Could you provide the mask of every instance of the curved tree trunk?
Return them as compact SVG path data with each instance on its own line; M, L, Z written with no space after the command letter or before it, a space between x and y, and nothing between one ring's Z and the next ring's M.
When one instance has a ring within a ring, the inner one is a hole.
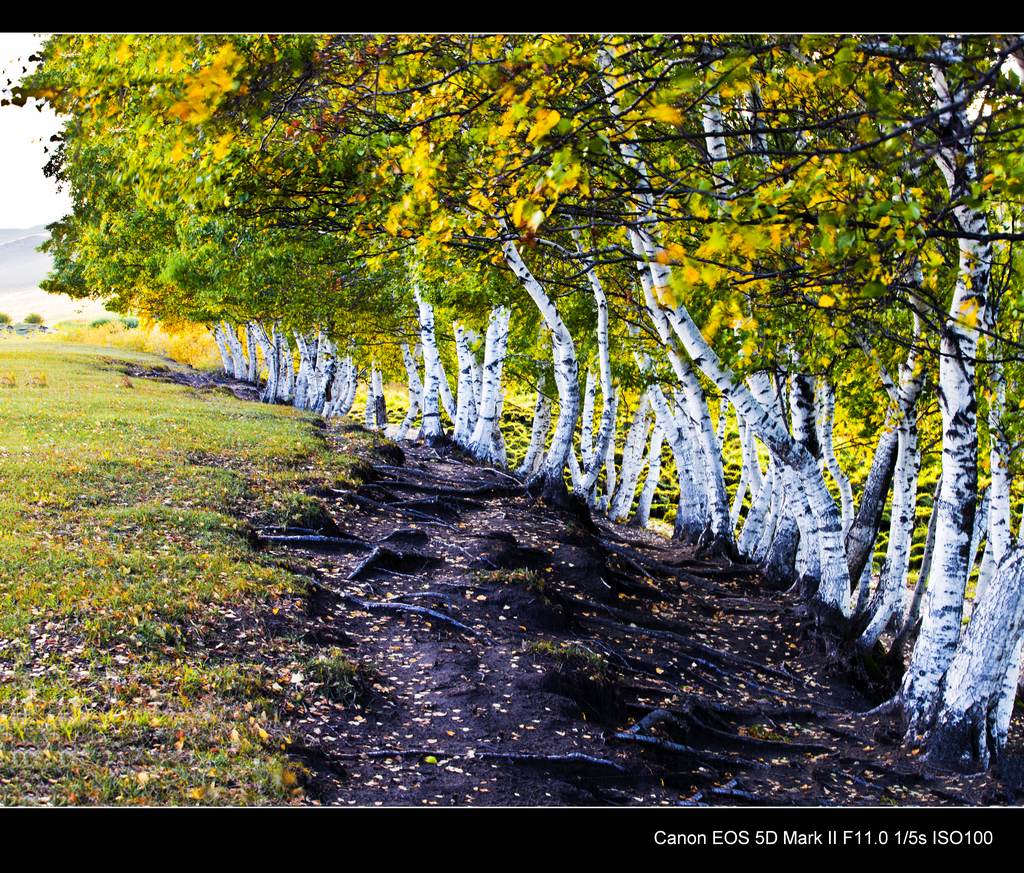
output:
M863 649L870 649L899 613L902 607L909 566L909 556L916 513L916 497L920 458L917 448L916 422L904 419L899 426L899 453L890 518L889 536L885 561L883 565L869 623L857 642Z
M441 423L440 410L441 375L439 354L436 342L433 307L423 297L418 287L414 284L413 293L417 304L424 361L424 386L422 402L422 424L420 438L432 445L444 441L446 437Z
M646 460L647 464L647 473L635 513L631 523L641 527L646 527L649 522L652 502L660 478L662 449L664 438L664 432L656 423L651 434Z
M459 369L457 385L457 400L453 431L453 441L461 447L466 448L475 426L477 415L477 392L474 380L475 361L466 330L456 322L454 329Z
M1007 722L1005 684L1009 674L1019 675L1022 634L1024 630L1024 549L1015 549L1002 564L989 591L978 605L964 634L962 642L950 660L942 682L937 708L926 742L929 762L969 770L987 768L991 760L998 757L1005 747Z
M249 329L255 341L262 352L265 366L267 370L267 379L260 396L261 402L270 403L275 402L277 395L277 384L279 376L279 370L278 351L273 341L264 328L259 322L249 322Z
M644 392L640 397L627 434L619 475L619 486L613 499L608 514L613 521L624 521L631 510L642 466L648 423L647 411L649 404L648 394Z
M228 344L222 322L214 325L211 331L221 356L223 370L226 375L233 375L234 367L231 350Z
M277 330L276 325L274 331L278 351L278 357L280 369L279 390L278 398L279 402L290 403L292 399L295 381L294 356L285 333Z
M395 435L395 440L403 440L421 412L423 391L423 385L419 375L417 362L407 343L402 343L401 348L407 376L409 408L403 420L399 425Z
M815 399L817 432L818 440L826 467L837 487L840 494L842 521L844 536L848 534L853 522L853 498L850 480L842 469L834 453L833 440L833 428L835 405L835 395L832 385L823 379L817 382Z
M250 321L245 325L246 341L246 354L247 358L246 381L252 384L258 384L259 372L257 354L257 342L254 332L254 322Z
M471 455L484 463L495 464L499 462L500 455L494 443L494 431L499 418L499 403L501 396L501 376L507 347L510 312L505 306L492 308L486 335L480 394L475 425L466 447Z
M240 381L244 381L246 377L247 364L242 344L237 334L237 329L226 321L222 323L225 339L231 351L232 365L232 374L235 379Z
M894 410L889 406L876 446L856 514L845 538L848 569L851 580L859 579L865 565L869 562L882 520L887 496L895 470L898 447L898 431L892 421Z
M567 496L564 477L579 411L579 391L578 366L574 342L555 305L525 264L515 244L510 239L503 242L503 250L507 262L539 310L551 333L554 364L554 376L559 398L559 413L551 443L544 462L530 483L531 490L555 502L563 502Z
M516 472L520 476L528 479L534 475L543 463L544 451L548 433L551 423L551 400L547 393L547 372L546 361L538 366L537 383L537 393L532 424L530 441L524 458Z
M943 428L942 481L933 560L920 631L899 696L910 737L922 728L935 704L941 681L952 659L958 641L968 569L968 552L976 504L977 472L977 444L975 376L978 324L985 324L992 244L961 236L959 273L947 321L941 331L938 396ZM943 112L944 123L962 132L955 144L941 147L934 158L946 179L955 218L963 231L984 240L989 226L985 214L964 204L978 178L964 105L957 110ZM953 101L944 75L937 67L932 76L939 104L950 105Z

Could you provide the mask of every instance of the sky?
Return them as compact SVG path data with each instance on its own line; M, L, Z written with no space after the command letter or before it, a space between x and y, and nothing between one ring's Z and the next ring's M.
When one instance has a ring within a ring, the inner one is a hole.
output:
M52 222L70 212L70 200L65 192L59 192L55 182L43 175L42 168L48 157L43 150L52 135L59 130L60 123L55 113L44 103L42 111L36 111L36 101L29 101L24 107L0 106L0 228L24 228ZM29 66L26 58L41 46L44 34L0 33L0 69L4 74L0 82L1 89L8 78L17 81L23 66Z

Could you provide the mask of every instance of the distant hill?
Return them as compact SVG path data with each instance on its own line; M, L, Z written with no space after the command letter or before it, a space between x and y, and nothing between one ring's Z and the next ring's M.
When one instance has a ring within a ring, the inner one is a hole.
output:
M37 251L38 246L46 240L47 232L44 225L20 229L0 228L0 310L17 322L33 311L41 314L49 325L68 319L92 319L105 315L106 311L100 301L76 300L65 295L50 294L40 289L39 284L51 270L52 260L49 255Z

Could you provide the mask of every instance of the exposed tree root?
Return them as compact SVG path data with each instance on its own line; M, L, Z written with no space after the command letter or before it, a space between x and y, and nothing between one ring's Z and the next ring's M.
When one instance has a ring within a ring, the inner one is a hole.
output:
M767 765L762 762L696 748L645 733L663 723L678 725L678 721L672 713L664 709L655 709L624 732L617 732L612 737L615 741L639 744L675 754L685 755L699 760L730 767L763 768Z
M350 594L340 594L339 596L347 603L353 604L366 611L386 611L426 617L481 639L488 640L487 636L454 618L432 609L396 602L369 601Z
M282 545L297 548L307 548L326 551L360 551L374 549L373 544L355 537L347 536L329 536L317 534L269 534L257 533L258 539L260 543L275 545Z
M626 774L630 772L627 768L615 761L597 757L578 752L546 755L523 753L476 752L474 757L482 759L504 761L545 766L546 765L571 764L610 769L622 774Z
M438 516L399 504L388 503L370 498L352 491L343 489L331 489L333 493L343 497L351 502L364 507L386 513L395 512L417 519L451 528L455 526L450 522Z

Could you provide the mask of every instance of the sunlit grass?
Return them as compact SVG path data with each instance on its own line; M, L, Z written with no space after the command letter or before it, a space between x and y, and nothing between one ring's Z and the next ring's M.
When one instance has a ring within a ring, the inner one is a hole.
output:
M139 352L47 342L35 338L0 340L0 374L9 375L11 384L0 388L0 650L0 803L283 803L299 798L299 781L283 755L279 711L260 676L266 668L237 655L212 655L195 629L215 625L229 611L301 596L304 582L252 549L246 533L251 522L281 521L310 486L345 482L355 459L331 449L309 415L236 399L229 394L123 375L122 362L159 363Z

